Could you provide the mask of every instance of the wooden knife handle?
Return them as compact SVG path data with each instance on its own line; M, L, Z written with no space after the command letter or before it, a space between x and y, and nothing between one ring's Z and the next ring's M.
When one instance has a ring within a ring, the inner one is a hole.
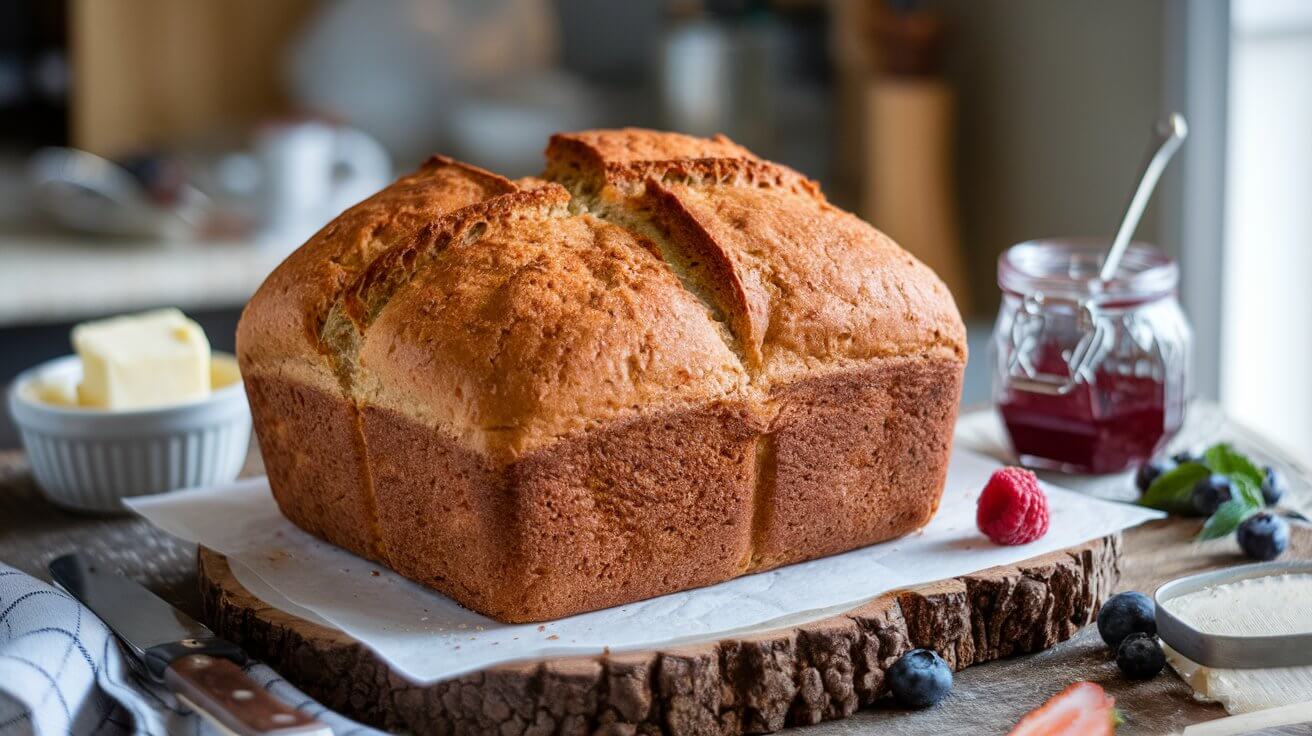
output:
M224 731L242 736L286 736L312 734L332 734L329 728L309 715L299 712L274 697L244 673L239 666L227 659L199 653L179 657L166 668L164 682L195 710Z

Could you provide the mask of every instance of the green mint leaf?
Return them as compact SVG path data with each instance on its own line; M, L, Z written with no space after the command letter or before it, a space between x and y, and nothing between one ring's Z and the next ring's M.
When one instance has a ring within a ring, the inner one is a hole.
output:
M1234 532L1246 517L1258 510L1241 499L1232 499L1221 504L1217 510L1207 521L1197 537L1197 541L1206 541L1226 536Z
M1264 478L1264 473L1245 455L1237 451L1227 443L1219 443L1206 450L1204 457L1205 464L1213 472L1223 474L1233 478L1237 476L1245 478L1260 488Z
M1232 500L1240 500L1247 506L1254 509L1261 509L1264 505L1264 500L1259 485L1252 482L1245 474L1235 474L1230 476L1232 491Z
M1177 513L1188 513L1192 512L1191 497L1194 486L1201 480L1209 476L1210 472L1206 466L1195 463L1185 463L1159 476L1150 486L1138 502L1142 505Z

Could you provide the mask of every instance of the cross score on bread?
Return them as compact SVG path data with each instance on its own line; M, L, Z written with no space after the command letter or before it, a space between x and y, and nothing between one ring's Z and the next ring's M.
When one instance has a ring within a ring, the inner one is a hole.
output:
M271 274L242 314L237 349L272 490L284 515L308 532L393 569L487 615L512 623L545 620L682 590L882 541L921 527L933 516L941 497L966 356L965 327L946 288L935 274L870 225L828 204L814 183L784 167L762 160L728 140L628 129L553 135L543 177L514 181L440 156L329 223Z

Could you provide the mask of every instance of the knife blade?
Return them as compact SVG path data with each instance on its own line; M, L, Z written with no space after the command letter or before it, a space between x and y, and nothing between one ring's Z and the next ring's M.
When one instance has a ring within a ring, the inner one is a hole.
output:
M330 727L280 701L241 671L248 658L239 647L215 635L211 630L126 577L101 571L74 553L54 559L48 566L52 579L106 623L150 678L171 688L181 700L224 732L241 736L332 736Z

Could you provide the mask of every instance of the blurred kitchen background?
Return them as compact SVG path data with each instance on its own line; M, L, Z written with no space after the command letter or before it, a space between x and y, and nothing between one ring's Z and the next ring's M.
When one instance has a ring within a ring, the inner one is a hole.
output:
M77 320L158 306L177 305L202 322L216 349L231 350L239 308L277 262L336 213L437 151L514 176L538 172L546 137L555 130L632 125L728 136L819 180L832 200L861 214L940 271L971 325L972 357L964 401L974 405L988 400L987 339L997 302L995 259L1011 243L1052 235L1111 235L1134 184L1154 119L1174 109L1187 115L1192 134L1138 232L1181 260L1183 301L1197 333L1192 388L1312 460L1312 199L1312 3L1301 0L923 0L389 0L0 0L0 385L38 361L68 352L68 328ZM17 446L17 436L3 417L0 448Z

